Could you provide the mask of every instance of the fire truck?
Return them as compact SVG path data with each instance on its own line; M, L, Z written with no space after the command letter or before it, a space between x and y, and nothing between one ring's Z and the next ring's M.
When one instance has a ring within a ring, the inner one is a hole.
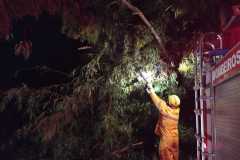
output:
M194 88L195 92L195 104L196 126L197 154L197 160L240 160L240 5L226 6L221 14L222 25L221 33L206 33L202 34L198 43L195 53L196 57L195 86Z

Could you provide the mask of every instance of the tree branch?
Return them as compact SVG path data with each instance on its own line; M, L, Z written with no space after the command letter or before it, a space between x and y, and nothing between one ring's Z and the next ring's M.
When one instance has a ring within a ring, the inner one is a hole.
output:
M134 15L138 15L138 16L143 22L150 30L152 34L156 40L158 44L160 49L162 50L164 55L167 55L167 52L165 48L161 38L159 36L156 31L151 24L144 15L143 12L136 7L131 4L131 3L126 0L120 0L128 9L132 11Z
M140 142L128 145L120 149L116 150L112 152L112 155L119 157L120 157L121 154L133 148L143 145L144 143L145 142L141 141Z

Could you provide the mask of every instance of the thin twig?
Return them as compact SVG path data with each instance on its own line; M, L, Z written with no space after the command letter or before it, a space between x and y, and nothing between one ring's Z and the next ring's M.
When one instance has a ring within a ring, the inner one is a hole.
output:
M15 72L15 76L17 76L20 72L29 71L37 70L42 71L47 71L59 74L60 75L62 75L69 78L72 76L68 74L59 70L54 69L46 66L34 66L36 67L29 68L25 68L18 70Z
M132 144L126 146L120 149L116 150L112 152L112 155L119 157L120 155L121 154L122 154L127 151L133 148L143 145L144 143L145 142L142 141Z

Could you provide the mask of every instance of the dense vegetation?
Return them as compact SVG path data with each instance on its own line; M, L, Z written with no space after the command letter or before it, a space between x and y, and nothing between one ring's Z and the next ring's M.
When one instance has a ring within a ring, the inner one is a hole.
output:
M193 70L194 62L192 52L196 36L201 32L217 30L218 22L216 18L218 5L217 1L206 1L202 0L197 3L190 0L177 1L173 0L167 1L152 0L148 1L138 1L132 0L131 3L142 11L162 39L167 53L162 52L149 30L135 14L120 1L104 0L93 0L85 1L72 1L64 8L62 3L60 12L56 6L56 17L60 17L59 29L55 27L54 34L63 34L72 40L76 39L91 48L78 53L80 58L84 62L67 70L62 69L69 78L63 82L39 87L30 86L23 80L23 85L0 93L0 109L1 137L0 152L8 159L23 159L28 160L42 159L46 160L51 159L66 160L81 159L85 160L96 159L132 159L130 160L149 158L156 154L157 140L153 133L154 126L158 117L157 112L152 105L145 91L145 83L139 76L140 71L148 74L158 94L164 97L172 93L178 94L182 100L181 122L179 127L181 134L181 159L189 159L194 156L195 146L194 138L193 91ZM18 33L17 28L9 42L14 43L22 38ZM12 9L11 15L15 17L21 11ZM38 10L34 16L42 14ZM71 54L71 50L67 50L65 54ZM44 40L48 39L48 35L44 35ZM62 67L53 67L55 71ZM46 24L47 28L52 23ZM210 17L206 20L205 16ZM25 14L22 14L24 20ZM80 8L81 12L77 12Z

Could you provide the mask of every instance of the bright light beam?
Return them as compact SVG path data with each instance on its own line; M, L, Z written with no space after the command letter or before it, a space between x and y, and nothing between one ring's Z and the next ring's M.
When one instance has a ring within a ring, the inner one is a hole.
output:
M144 82L149 83L153 81L154 79L154 73L151 71L146 71L148 72L142 71L141 71L138 76L138 80L141 81L146 81Z

